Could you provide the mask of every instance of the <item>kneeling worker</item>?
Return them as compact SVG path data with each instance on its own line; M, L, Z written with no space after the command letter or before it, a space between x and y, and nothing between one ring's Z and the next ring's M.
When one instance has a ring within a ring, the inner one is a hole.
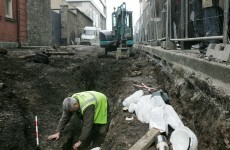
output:
M63 104L63 111L62 116L57 127L56 132L55 134L49 136L47 140L58 140L61 134L61 132L67 124L74 112L76 113L79 118L83 121L82 126L82 132L80 136L78 141L73 145L73 150L77 150L80 148L84 148L89 145L93 140L93 144L95 147L94 143L100 144L95 146L99 146L101 145L103 141L109 126L109 107L107 98L104 94L94 91L86 91L84 92L76 93L71 96L73 97L68 97L64 99Z

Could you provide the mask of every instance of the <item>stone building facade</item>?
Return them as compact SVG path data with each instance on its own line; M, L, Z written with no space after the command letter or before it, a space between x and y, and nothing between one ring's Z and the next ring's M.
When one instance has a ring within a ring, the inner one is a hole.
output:
M87 26L91 26L93 25L93 21L89 18L83 13L77 9L73 10L78 12L76 13L74 13L72 9L72 11L68 9L68 5L62 5L61 8L60 12L61 22L61 45L69 45L75 43L75 38L80 38L80 37L83 32L84 27Z
M90 18L93 20L93 26L97 27L103 30L107 29L106 28L106 15L107 11L106 0L65 0L73 6L77 8L84 13Z
M50 45L51 43L51 10L50 1L48 0L27 0L27 23L28 41L28 45L39 46Z

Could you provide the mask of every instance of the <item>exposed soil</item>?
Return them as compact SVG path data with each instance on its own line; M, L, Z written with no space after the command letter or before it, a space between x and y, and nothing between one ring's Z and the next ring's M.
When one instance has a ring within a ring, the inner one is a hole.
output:
M70 96L74 93L87 90L94 90L99 91L108 96L111 107L111 122L110 129L103 145L101 149L116 150L128 149L148 131L148 124L144 124L137 120L134 114L124 113L122 110L122 101L137 90L132 84L137 84L144 83L153 87L160 87L168 92L170 96L170 103L179 114L184 124L190 128L197 136L199 141L199 149L230 149L230 119L230 109L229 98L226 94L212 86L208 81L200 79L195 73L188 73L182 70L174 68L173 66L157 58L151 58L147 55L138 51L136 55L127 59L119 60L110 57L104 58L98 58L97 54L102 51L99 47L86 47L76 48L72 50L75 54L74 56L51 56L49 64L34 63L32 59L28 60L24 60L16 59L16 55L30 52L28 51L12 52L5 56L0 56L0 82L5 84L0 90L0 150L11 150L15 149L24 150L32 150L36 148L34 117L38 116L40 148L43 150L51 150L64 149L63 146L67 141L69 133L69 129L76 127L73 120L68 127L63 137L58 141L47 142L47 136L55 132L56 127L62 111L62 102L65 97ZM130 121L126 121L124 117L134 115L134 120Z

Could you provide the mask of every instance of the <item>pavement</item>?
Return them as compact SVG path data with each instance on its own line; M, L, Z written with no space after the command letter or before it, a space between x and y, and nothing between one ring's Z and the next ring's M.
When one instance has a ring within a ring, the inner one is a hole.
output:
M183 69L190 70L194 71L197 74L201 74L211 79L213 83L221 87L226 90L226 89L230 89L230 63L218 60L200 53L199 50L195 49L189 50L179 50L181 49L173 50L166 50L160 47L161 46L140 45L134 45L134 48L137 49L141 50L149 54L149 55L157 57L162 59L166 61L167 62L174 64L175 66L179 66L183 68Z

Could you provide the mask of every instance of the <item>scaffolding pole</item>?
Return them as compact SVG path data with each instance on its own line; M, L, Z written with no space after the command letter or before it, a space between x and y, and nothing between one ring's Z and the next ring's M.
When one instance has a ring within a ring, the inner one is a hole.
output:
M169 13L169 17L170 15L169 20L169 25L170 23L169 28L169 37L171 40L172 36L172 28L173 30L172 26L173 28L172 19L171 10L172 12L171 5L172 7L171 2L171 0L168 0L169 6L169 11L168 9Z
M171 39L171 41L199 41L211 39L223 39L223 36L212 36L208 37L204 37L190 38L176 39Z
M223 31L226 31L225 32L223 32L223 42L224 44L228 44L228 32L227 32L229 29L228 28L229 14L229 0L225 0L224 11L224 18Z
M169 14L170 16L169 12L170 14L169 9L169 3L167 0L167 9L166 22L166 42L169 42Z
M185 0L185 38L188 38L188 25L189 19L188 18L189 14L188 7L189 6L188 3L189 3L188 0Z

